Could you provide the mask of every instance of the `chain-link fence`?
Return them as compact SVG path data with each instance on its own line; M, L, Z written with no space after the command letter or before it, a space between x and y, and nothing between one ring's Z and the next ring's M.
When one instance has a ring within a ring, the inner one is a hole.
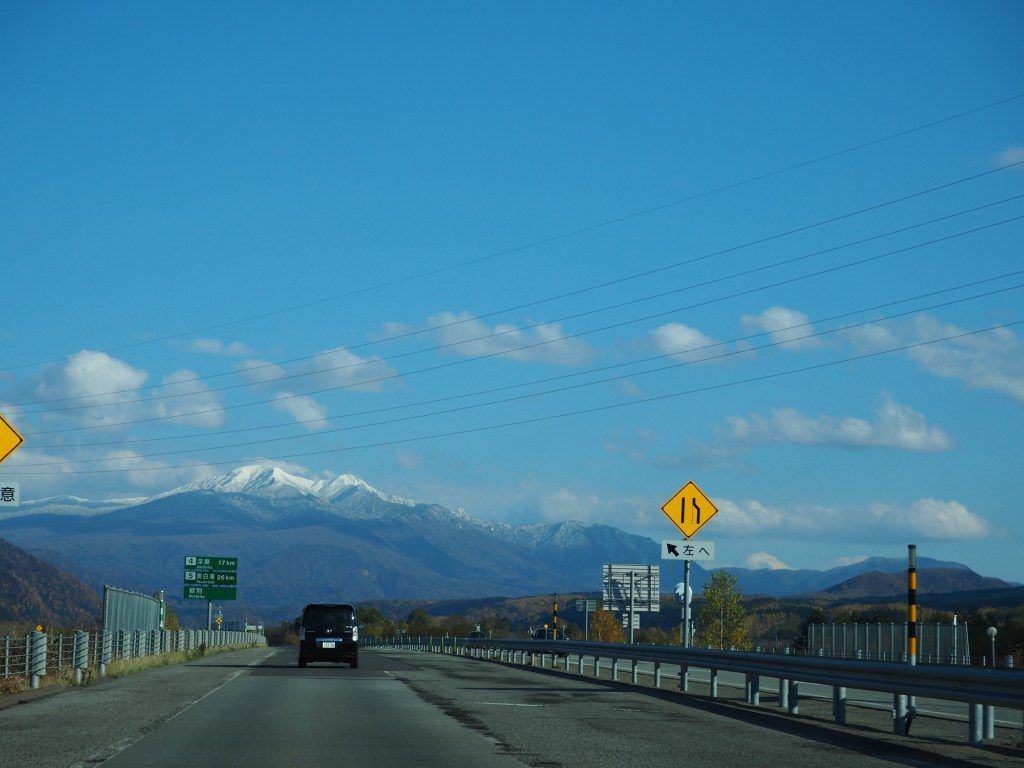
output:
M873 623L843 623L809 624L807 632L809 654L837 658L857 658L873 660L907 662L908 628L907 622ZM925 664L971 665L971 659L967 624L963 622L955 624L927 623L919 622L917 626L918 645L917 662Z
M266 645L266 640L262 632L195 630L121 630L88 632L83 631L51 636L41 632L33 632L23 635L10 635L0 638L0 678L23 677L30 679L34 688L38 684L39 678L69 670L79 678L85 670L94 669L101 675L105 674L106 665L114 661L144 657L164 653L239 645Z

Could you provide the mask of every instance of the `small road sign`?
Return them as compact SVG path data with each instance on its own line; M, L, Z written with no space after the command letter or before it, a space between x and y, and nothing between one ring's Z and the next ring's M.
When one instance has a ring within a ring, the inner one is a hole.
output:
M717 513L718 509L696 484L690 481L662 506L662 511L683 534L688 540Z
M0 508L11 507L16 507L20 505L20 485L16 483L5 482L0 479Z
M713 562L715 558L715 543L710 541L663 540L661 548L661 560L687 560L705 562Z
M0 464L12 455L25 440L12 425L0 413Z

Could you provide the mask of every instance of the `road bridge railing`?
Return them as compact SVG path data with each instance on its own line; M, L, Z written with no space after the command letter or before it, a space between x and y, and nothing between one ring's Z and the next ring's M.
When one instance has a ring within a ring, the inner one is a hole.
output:
M619 662L629 663L631 682L637 682L637 663L652 663L656 685L660 682L662 664L680 667L680 688L686 690L687 671L693 668L710 671L712 697L717 695L717 672L724 671L742 674L746 677L747 702L758 706L761 676L779 680L779 704L792 714L799 714L799 683L815 683L833 687L833 713L837 723L845 723L847 689L893 694L893 731L908 734L916 697L964 702L968 705L968 742L980 745L986 737L993 738L994 707L1024 710L1024 671L1008 669L981 669L958 666L916 665L832 658L666 646L550 640L463 638L422 638L405 636L380 641L382 645L534 665L539 656L541 667L560 659L564 671L583 673L585 659L594 659L593 669L599 670L601 660L610 661L614 680L619 680ZM570 657L575 658L575 670L570 669Z

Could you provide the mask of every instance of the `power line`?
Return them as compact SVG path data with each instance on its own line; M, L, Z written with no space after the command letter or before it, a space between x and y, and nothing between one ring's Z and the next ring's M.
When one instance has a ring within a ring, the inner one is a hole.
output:
M49 413L129 405L261 386L273 383L380 364L395 360L462 346L467 344L521 333L540 327L577 319L669 296L686 291L749 275L871 242L1024 198L1024 194L1020 194L857 240L697 283L676 288L518 327L386 356L361 360L313 370L262 378L252 381L207 388L201 391L175 392L126 400L11 411L10 415L25 415L45 412ZM102 397L150 388L145 387L33 402L26 405L38 405L50 402L63 402ZM574 338L581 334L570 334L536 343L471 358L478 359L510 353ZM315 394L319 391L275 398L274 401ZM381 378L347 385L352 387L379 382ZM930 245L949 238L938 238L922 245ZM266 366L257 366L251 369L242 369L243 374ZM23 407L27 404L9 404L10 408ZM173 386L184 382L177 381L162 386ZM968 230L968 234L979 230Z
M273 461L400 445L448 437L453 437L551 421L574 416L587 415L666 400L745 384L754 383L827 368L935 344L1020 325L1024 320L1020 320L950 335L938 338L783 371L671 393L611 404L483 426L400 439L287 454L261 458ZM250 462L258 459L252 458L152 467L117 469L74 470L54 472L30 472L6 473L15 476L102 474L156 471L228 465Z
M63 449L134 444L200 438L313 424L321 424L359 416L369 415L487 394L568 379L604 371L617 369L735 343L739 343L763 336L786 332L847 317L981 285L1024 274L1024 269L1011 272L872 306L740 337L675 351L543 378L409 403L375 408L312 419L304 419L278 423L225 429L181 435L166 435L102 441L33 445L37 449ZM922 311L1004 292L1019 287L1012 286L983 294L915 310Z
M250 374L256 371L309 360L339 352L355 350L429 333L433 333L463 324L533 307L664 272L803 232L890 206L968 182L1024 164L1024 160L1015 162L969 176L960 178L869 206L697 256L558 294L432 326L411 330L374 340L336 347L316 353L215 373L181 379L168 383L154 384L90 394L8 404L9 407L22 407L80 400L171 386L171 387L243 373ZM253 386L271 381L302 377L340 369L336 367L329 368L260 380L251 384L242 384L236 386ZM936 219L908 228L894 230L876 237L883 237L942 220ZM364 363L352 363L342 367L351 367L373 364L371 360ZM468 343L496 335L489 335L459 342ZM194 392L184 392L165 396L190 396ZM516 331L528 330L544 323L536 323ZM860 244L867 241L861 240L851 245ZM550 320L546 324L560 320Z
M881 137L856 144L825 154L661 204L632 212L485 255L355 289L336 295L231 320L137 341L106 347L98 351L114 352L242 324L324 304L417 280L577 236L714 195L903 137L1024 98L1023 93L992 102ZM54 358L0 368L1 372L62 361L67 356Z
M515 402L662 372L700 363L710 362L793 344L805 340L814 339L873 324L892 320L1023 288L1024 282L1016 285L878 318L874 318L766 344L733 350L693 360L682 361L651 369L630 372L592 381L572 384L552 389L518 395L481 403L476 403L442 410L368 423L334 428L316 433L306 433L195 448L188 448L122 457L104 457L28 463L18 465L23 467L86 464L113 461L128 461L260 445L332 434L463 412L496 405L503 405ZM737 343L739 339L675 352L661 357L675 357L709 347ZM487 393L482 392L437 399L442 401ZM753 335L758 336L778 333L784 329Z
M31 435L64 433L116 427L142 423L149 423L278 402L291 399L361 386L420 373L430 372L565 340L576 338L653 319L743 296L873 262L886 257L907 252L1023 219L1024 215L1007 219L902 248L793 277L685 306L619 322L553 339L548 339L513 349L479 355L410 371L340 385L336 385L306 392L279 396L274 398L231 405L218 406L202 410L95 425L32 432ZM127 401L110 405L123 405L138 402L151 402L149 401Z

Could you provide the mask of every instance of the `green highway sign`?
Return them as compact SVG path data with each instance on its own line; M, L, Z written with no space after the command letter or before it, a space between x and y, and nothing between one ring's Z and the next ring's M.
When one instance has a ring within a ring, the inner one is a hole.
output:
M234 586L228 587L205 585L185 585L184 590L184 599L199 599L213 601L236 600L236 589Z
M186 569L191 570L236 571L237 571L237 557L187 556L186 556L184 564Z
M189 599L199 599L211 601L236 600L238 562L236 557L204 556L193 556L184 557L184 598Z

